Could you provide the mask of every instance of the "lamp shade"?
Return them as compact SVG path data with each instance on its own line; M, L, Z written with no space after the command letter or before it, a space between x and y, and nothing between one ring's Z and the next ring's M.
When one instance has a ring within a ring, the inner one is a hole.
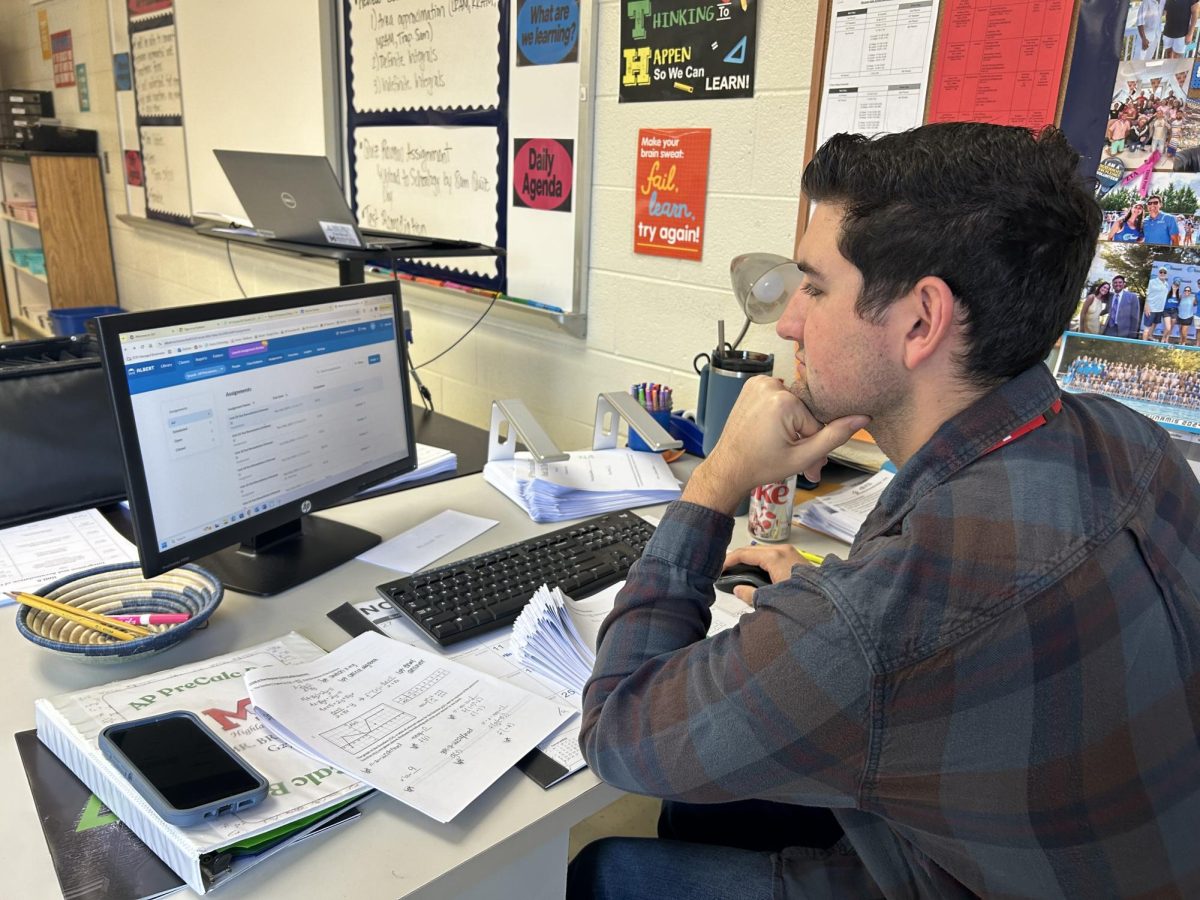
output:
M736 256L731 263L731 281L735 296L747 318L754 323L765 324L778 320L791 297L803 282L803 274L793 260L774 254L757 252Z

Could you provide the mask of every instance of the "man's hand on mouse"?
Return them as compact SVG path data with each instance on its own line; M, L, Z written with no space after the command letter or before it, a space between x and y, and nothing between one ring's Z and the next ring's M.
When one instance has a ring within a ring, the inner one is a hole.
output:
M762 546L755 545L741 547L727 554L722 569L726 569L735 564L743 563L757 566L767 572L772 584L785 580L790 577L792 569L797 565L811 565L795 548L789 545ZM755 589L749 586L738 586L733 589L733 593L740 601L752 606Z

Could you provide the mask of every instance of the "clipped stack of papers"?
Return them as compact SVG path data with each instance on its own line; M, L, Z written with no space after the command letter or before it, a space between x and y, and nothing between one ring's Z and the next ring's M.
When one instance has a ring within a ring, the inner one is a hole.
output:
M514 459L488 461L482 473L487 481L520 506L538 523L562 521L675 500L680 494L679 484L665 461L657 454L620 449L572 452L569 460L538 465L528 453L518 453Z
M595 663L595 651L580 634L566 609L566 601L561 589L541 585L514 623L510 643L514 658L525 668L581 695Z
M853 543L854 539L869 513L873 510L894 474L889 471L882 471L864 480L857 480L838 490L800 505L793 512L793 523L805 526L848 543Z
M364 489L355 496L357 500L394 490L405 484L457 470L457 457L453 451L416 443L417 464L414 470Z

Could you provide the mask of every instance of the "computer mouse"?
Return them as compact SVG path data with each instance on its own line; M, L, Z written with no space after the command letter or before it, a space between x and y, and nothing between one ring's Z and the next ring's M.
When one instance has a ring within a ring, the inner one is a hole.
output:
M771 579L767 572L760 567L745 563L737 563L724 570L715 582L715 587L719 590L729 593L733 593L733 588L737 586L746 585L756 589L771 584Z

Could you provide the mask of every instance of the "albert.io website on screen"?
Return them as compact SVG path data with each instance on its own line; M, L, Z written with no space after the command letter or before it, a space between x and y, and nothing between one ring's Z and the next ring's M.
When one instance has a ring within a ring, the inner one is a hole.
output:
M403 377L391 298L383 296L127 333L120 340L159 547L166 549L366 473L410 454L403 407Z

